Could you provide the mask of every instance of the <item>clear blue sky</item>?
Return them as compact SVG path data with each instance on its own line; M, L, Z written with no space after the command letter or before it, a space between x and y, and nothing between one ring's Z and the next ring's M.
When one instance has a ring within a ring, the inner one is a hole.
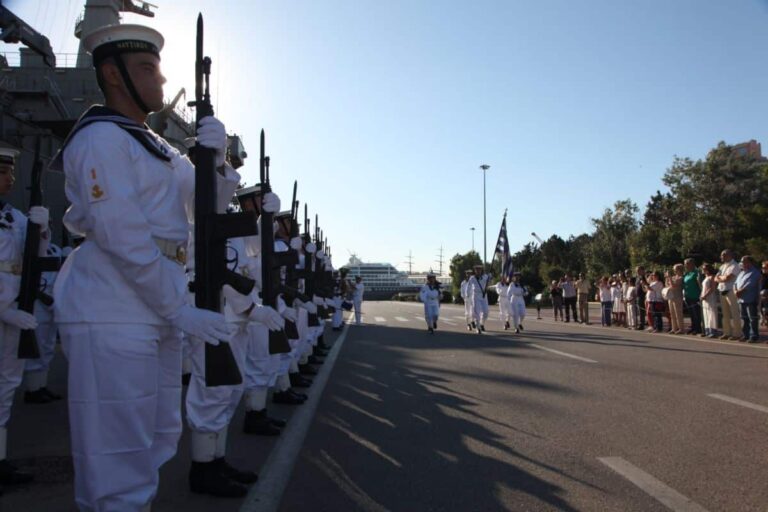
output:
M317 213L334 249L336 267L345 262L350 250L367 261L388 261L402 268L411 249L415 271L434 267L441 244L446 258L471 249L471 227L476 227L475 244L481 255L483 226L482 163L492 165L487 176L488 253L490 258L504 209L509 208L509 235L512 251L520 250L534 231L544 238L556 233L564 238L591 230L590 221L616 200L629 197L643 208L675 155L700 158L721 139L732 144L756 138L768 154L768 2L764 0L646 0L639 2L550 0L534 1L313 0L231 1L160 0L155 19L126 16L124 22L144 22L167 34L163 65L169 81L165 94L171 98L181 86L192 89L195 16L202 10L206 23L207 51L213 59L213 94L218 114L230 130L242 135L252 157L244 169L247 183L257 180L258 130L265 127L276 189L287 203L293 179L299 179L299 196ZM7 0L3 3L49 36L56 51L76 52L71 26L82 5L79 0Z

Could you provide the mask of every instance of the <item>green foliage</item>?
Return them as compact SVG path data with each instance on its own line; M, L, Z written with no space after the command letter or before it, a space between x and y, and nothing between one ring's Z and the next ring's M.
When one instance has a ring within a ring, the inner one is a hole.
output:
M637 218L639 210L636 204L628 199L615 202L613 209L607 208L600 218L593 218L592 222L595 227L591 242L585 247L585 263L589 275L596 276L613 273L628 268L630 264L630 241L638 231L638 222Z
M464 278L465 272L467 270L472 270L475 265L482 265L483 263L478 252L474 251L469 251L468 253L461 255L462 254L457 254L452 257L450 262L451 291L454 297L460 296L460 285Z

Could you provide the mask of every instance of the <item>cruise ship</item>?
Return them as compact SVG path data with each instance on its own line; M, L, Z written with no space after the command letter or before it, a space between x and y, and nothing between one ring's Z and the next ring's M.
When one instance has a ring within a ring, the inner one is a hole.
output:
M412 293L419 291L420 285L408 277L407 273L397 270L392 264L384 263L363 262L357 255L352 254L349 260L343 267L349 269L348 278L353 279L357 276L361 276L365 285L365 299L390 299L399 292Z

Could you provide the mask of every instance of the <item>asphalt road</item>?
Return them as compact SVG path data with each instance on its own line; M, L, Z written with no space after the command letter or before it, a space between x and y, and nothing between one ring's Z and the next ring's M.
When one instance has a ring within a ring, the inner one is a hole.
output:
M461 306L443 306L439 332L427 334L420 304L365 303L365 325L351 327L283 498L280 511L480 511L507 510L654 511L658 510L767 511L768 491L765 480L768 457L768 347L709 342L698 338L650 334L615 328L558 323L529 316L520 336L502 331L494 308L486 335L466 332Z
M311 401L300 407L271 406L270 412L290 419L288 428L279 439L254 438L241 435L242 409L230 434L231 462L258 470L262 479L245 501L203 498L187 492L188 441L182 437L177 457L162 469L160 490L152 511L414 511L572 510L587 511L768 511L768 489L764 477L768 462L768 347L639 332L535 319L530 310L521 335L503 331L493 307L486 334L467 333L461 306L443 305L438 333L427 334L420 304L366 301L364 324L325 336L335 347L310 391ZM41 406L26 405L17 401L9 431L10 457L38 472L38 483L8 491L0 500L0 511L73 511L65 402ZM64 360L57 356L51 388L64 391Z

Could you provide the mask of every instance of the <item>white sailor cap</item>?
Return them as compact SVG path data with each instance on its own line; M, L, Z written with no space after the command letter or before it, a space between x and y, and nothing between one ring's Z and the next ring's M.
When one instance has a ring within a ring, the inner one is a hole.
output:
M84 40L84 47L93 57L94 66L107 57L124 53L148 52L158 56L164 45L164 38L158 31L146 26L134 24L116 24L101 27L88 34Z
M13 165L15 164L15 159L18 157L19 151L15 150L16 149L0 147L0 164Z

